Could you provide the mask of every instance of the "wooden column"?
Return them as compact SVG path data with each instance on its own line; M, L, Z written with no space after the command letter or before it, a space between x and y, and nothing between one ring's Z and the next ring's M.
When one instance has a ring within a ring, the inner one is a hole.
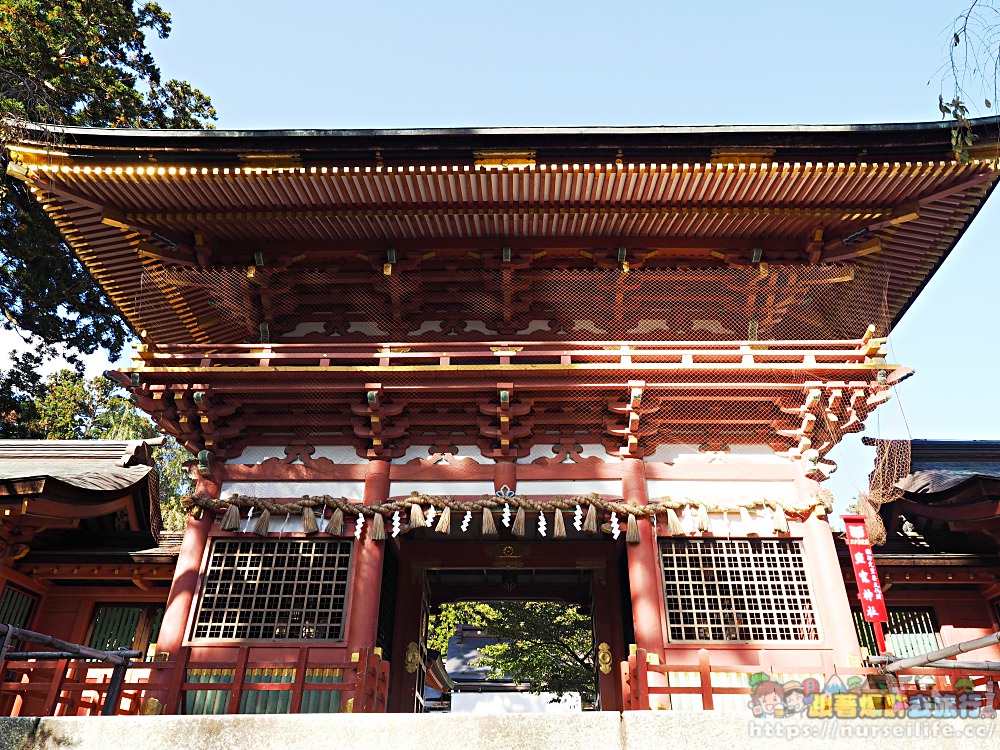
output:
M405 554L405 541L401 548L400 562L396 601L394 636L390 657L391 663L388 699L388 711L394 713L414 713L417 704L416 693L418 682L418 674L406 670L406 654L408 645L415 642L419 650L425 637L422 608L422 602L424 594L423 570L414 566L412 554ZM424 665L420 664L418 668L423 671Z
M639 518L638 523L640 538L639 544L627 545L628 569L636 643L638 647L662 658L664 654L665 613L659 559L659 550L651 521L647 518ZM623 463L623 496L625 501L645 506L648 502L643 461L635 458L624 458Z
M506 485L510 490L516 490L516 464L511 460L503 460L496 463L494 467L494 490L497 491Z
M658 542L650 518L644 517L637 520L640 539L639 544L627 544L628 570L636 646L664 664L666 638L665 607L660 567ZM623 499L642 506L648 503L644 463L638 458L624 458L622 473ZM665 686L666 680L665 675L650 672L650 685ZM670 707L666 696L655 699L665 707Z
M385 542L372 541L367 532L355 544L351 593L351 610L346 637L347 646L351 652L375 646L381 588L381 582ZM390 462L382 459L372 459L367 466L364 495L364 505L383 504L389 496L390 480Z
M183 642L192 604L196 596L201 564L214 518L213 513L205 512L200 519L189 518L179 555L165 609L157 644L158 653L168 652L172 658L176 656Z
M623 634L621 590L619 579L618 559L613 551L606 555L606 564L603 570L594 572L592 612L595 638L598 644L598 662L599 666L601 645L607 644L611 658L610 671L606 675L600 666L597 677L602 711L619 711L623 709L620 673L620 663L628 657L628 651Z
M861 654L845 585L830 526L825 520L811 514L802 525L793 524L792 535L801 529L804 557L808 568L815 606L819 614L823 637L833 651L834 663L839 666L853 666L860 662Z

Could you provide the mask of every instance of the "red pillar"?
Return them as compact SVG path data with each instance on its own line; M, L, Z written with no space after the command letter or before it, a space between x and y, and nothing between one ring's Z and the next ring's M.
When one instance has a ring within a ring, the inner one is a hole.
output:
M599 647L605 644L609 647L611 657L610 672L606 674L600 669L598 675L598 690L600 695L601 709L605 711L619 711L623 710L622 687L620 677L620 663L628 658L628 650L625 643L622 619L623 605L617 565L618 561L613 546L606 556L604 571L595 571L593 586L593 603L592 610L595 638Z
M182 645L193 601L196 596L201 564L214 517L213 513L205 512L199 519L189 518L183 539L162 622L156 649L160 653L167 652L174 658Z
M407 646L413 642L420 648L425 637L423 602L424 597L423 570L415 568L411 555L403 555L400 561L395 618L394 640L390 656L391 662L388 702L388 713L415 713L417 705L418 672L408 672L405 667Z
M659 558L659 549L650 518L643 517L638 519L640 543L627 545L628 568L636 644L640 648L657 655L662 659L664 655L665 612ZM641 505L648 504L648 498L643 461L635 458L623 458L623 496L625 501Z
M385 542L372 541L366 532L355 546L354 570L351 588L351 612L346 635L346 641L350 652L375 646L381 588L381 582ZM364 495L364 505L380 504L388 500L390 484L390 462L382 459L372 459L367 466Z
M511 490L516 490L516 464L511 460L499 460L494 467L494 488L496 492L506 485Z
M836 665L851 666L859 662L861 655L848 597L831 530L829 524L812 513L801 526L805 558L825 639L833 651L833 658Z

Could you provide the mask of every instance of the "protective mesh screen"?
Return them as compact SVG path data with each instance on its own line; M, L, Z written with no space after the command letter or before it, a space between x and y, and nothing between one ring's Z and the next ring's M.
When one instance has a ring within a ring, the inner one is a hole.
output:
M408 272L397 269L388 275L371 271L271 270L265 267L218 269L170 268L145 271L143 283L166 290L170 305L152 302L153 296L138 299L140 325L153 329L154 320L175 311L215 343L260 342L263 333L271 342L380 340L385 341L446 340L458 336L476 341L515 336L519 339L689 341L835 339L858 338L872 322L885 334L887 273L875 268L839 266L761 266L724 268L637 269L626 273L617 268L490 270L449 267Z
M372 446L396 457L409 445L466 446L461 453L502 449L522 458L535 445L602 443L614 454L631 440L633 454L650 455L662 444L764 444L781 451L800 444L804 435L822 454L847 432L860 431L870 406L856 386L820 387L814 399L806 383L859 377L859 373L826 369L826 362L863 362L857 343L872 322L885 335L885 276L877 270L832 266L759 266L746 267L637 269L602 268L494 270L460 268L378 271L270 270L256 267L205 271L182 267L150 273L148 281L170 288L193 325L216 347L193 349L189 359L150 362L189 367L303 366L302 372L260 388L262 377L212 387L214 453L240 451L238 443L352 444L363 457ZM630 378L646 380L640 405L629 415ZM375 422L365 396L367 382L381 383ZM506 420L501 419L500 382L513 382ZM297 345L302 348L270 356L260 343ZM837 357L823 359L823 341L836 341ZM691 373L668 369L686 362L694 363ZM506 371L498 349L510 348ZM340 366L342 373L331 376L328 366ZM149 316L166 314L150 305ZM620 342L633 342L624 355Z

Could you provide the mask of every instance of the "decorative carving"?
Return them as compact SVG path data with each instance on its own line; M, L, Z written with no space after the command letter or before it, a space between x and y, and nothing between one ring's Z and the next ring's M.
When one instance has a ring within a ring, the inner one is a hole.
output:
M613 662L609 644L605 642L601 642L598 647L598 652L597 656L598 664L601 673L606 675L611 673Z
M572 462L578 464L604 464L603 460L597 456L583 457L580 454L583 449L582 445L578 443L560 443L552 446L553 457L540 457L531 462L534 464L545 465L559 464Z
M420 655L420 650L418 644L414 642L409 642L406 647L404 663L406 672L411 674L417 672L421 662Z

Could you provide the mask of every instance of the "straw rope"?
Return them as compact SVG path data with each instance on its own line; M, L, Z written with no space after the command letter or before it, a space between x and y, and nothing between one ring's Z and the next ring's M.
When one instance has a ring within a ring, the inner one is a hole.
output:
M505 505L530 512L547 512L573 510L578 506L592 506L599 510L640 517L647 517L691 506L703 508L708 512L718 512L767 507L794 515L805 515L821 505L825 511L832 509L832 493L825 489L805 500L763 497L745 497L722 500L715 498L678 498L662 497L643 505L605 499L595 494L590 494L540 501L527 497L514 495L507 497L484 495L478 500L458 500L449 496L426 495L414 493L405 498L379 504L365 505L345 497L304 495L300 500L284 502L273 499L234 494L225 499L215 499L202 496L186 496L181 504L188 513L197 508L216 513L223 513L233 506L240 509L253 508L256 512L266 511L275 515L301 514L303 510L324 507L341 510L344 514L363 515L371 518L376 515L387 516L399 511L409 511L414 506L427 506L459 512L503 509Z

